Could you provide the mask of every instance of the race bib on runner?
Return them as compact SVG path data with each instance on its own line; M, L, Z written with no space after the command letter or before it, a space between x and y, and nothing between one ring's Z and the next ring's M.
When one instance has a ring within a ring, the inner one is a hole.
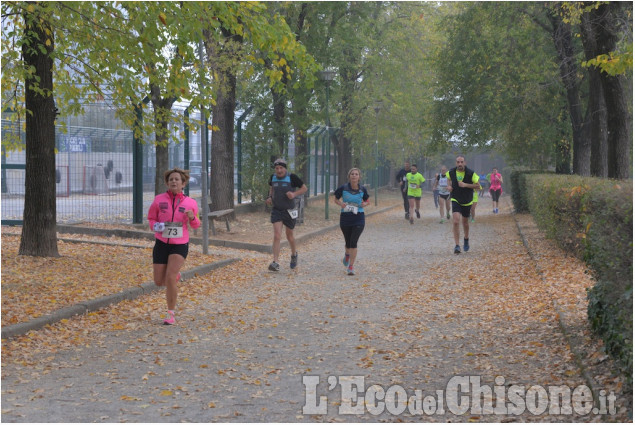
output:
M162 234L164 238L183 238L183 223L179 222L165 222L165 228Z
M357 214L359 209L357 206L353 205L347 204L345 208L343 209L347 212L352 212L353 214Z
M292 219L297 219L298 215L298 210L296 209L289 209L287 210L289 214Z
M418 187L418 185L414 183L410 183L409 186L409 187L413 189L417 189Z

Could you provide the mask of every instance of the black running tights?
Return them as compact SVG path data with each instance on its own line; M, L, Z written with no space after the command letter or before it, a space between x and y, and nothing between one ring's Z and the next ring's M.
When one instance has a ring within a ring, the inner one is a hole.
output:
M345 244L346 248L357 248L357 243L364 229L364 225L357 225L355 226L340 226L345 239Z

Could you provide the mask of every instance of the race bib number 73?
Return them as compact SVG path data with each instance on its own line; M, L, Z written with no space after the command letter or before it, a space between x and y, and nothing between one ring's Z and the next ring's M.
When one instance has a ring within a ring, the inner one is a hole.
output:
M164 238L183 238L183 223L179 222L165 222L165 228L162 234Z

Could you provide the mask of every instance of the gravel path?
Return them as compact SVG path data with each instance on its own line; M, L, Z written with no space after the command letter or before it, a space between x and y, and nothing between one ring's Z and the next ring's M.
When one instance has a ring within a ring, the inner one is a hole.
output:
M421 219L409 225L400 208L369 218L360 242L355 276L347 276L342 262L343 240L338 230L299 245L300 263L295 272L288 269L289 250L283 249L280 273L265 271L271 256L251 253L245 261L229 267L234 277L221 285L212 297L182 296L176 326L160 326L157 317L98 337L91 346L66 350L41 359L49 367L33 370L12 364L4 367L2 385L2 422L249 422L396 421L453 422L600 421L598 415L549 415L549 410L535 414L523 408L518 415L489 415L474 408L465 412L446 401L439 410L439 391L452 388L459 376L473 376L473 385L479 378L485 404L497 395L490 392L496 381L498 391L534 386L563 385L572 389L585 384L559 326L550 291L542 282L529 257L508 208L496 216L487 211L490 203L484 200L472 228L470 252L454 256L451 223L439 224L437 210L426 204ZM385 408L368 399L370 385L378 385L392 395L401 387L411 396L420 389L431 404L409 406L397 403ZM345 393L351 380L360 383L360 399L351 399Z

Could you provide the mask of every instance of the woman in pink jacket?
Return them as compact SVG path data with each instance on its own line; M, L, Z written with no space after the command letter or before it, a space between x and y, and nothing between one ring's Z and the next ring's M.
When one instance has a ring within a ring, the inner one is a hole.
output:
M500 197L502 193L502 185L503 179L500 173L499 174L497 168L493 168L492 172L490 176L490 187L489 191L492 198L493 204L493 213L497 214L499 211L498 206Z
M168 316L164 321L165 326L175 324L175 310L177 298L177 284L180 279L180 270L183 265L188 254L189 239L188 224L194 229L200 227L201 223L198 217L198 206L195 200L184 195L183 190L189 180L189 171L176 168L164 172L164 179L168 188L167 192L157 195L149 209L148 218L150 227L155 233L156 242L153 251L153 267L154 281L157 286L166 286L166 297L168 312Z

